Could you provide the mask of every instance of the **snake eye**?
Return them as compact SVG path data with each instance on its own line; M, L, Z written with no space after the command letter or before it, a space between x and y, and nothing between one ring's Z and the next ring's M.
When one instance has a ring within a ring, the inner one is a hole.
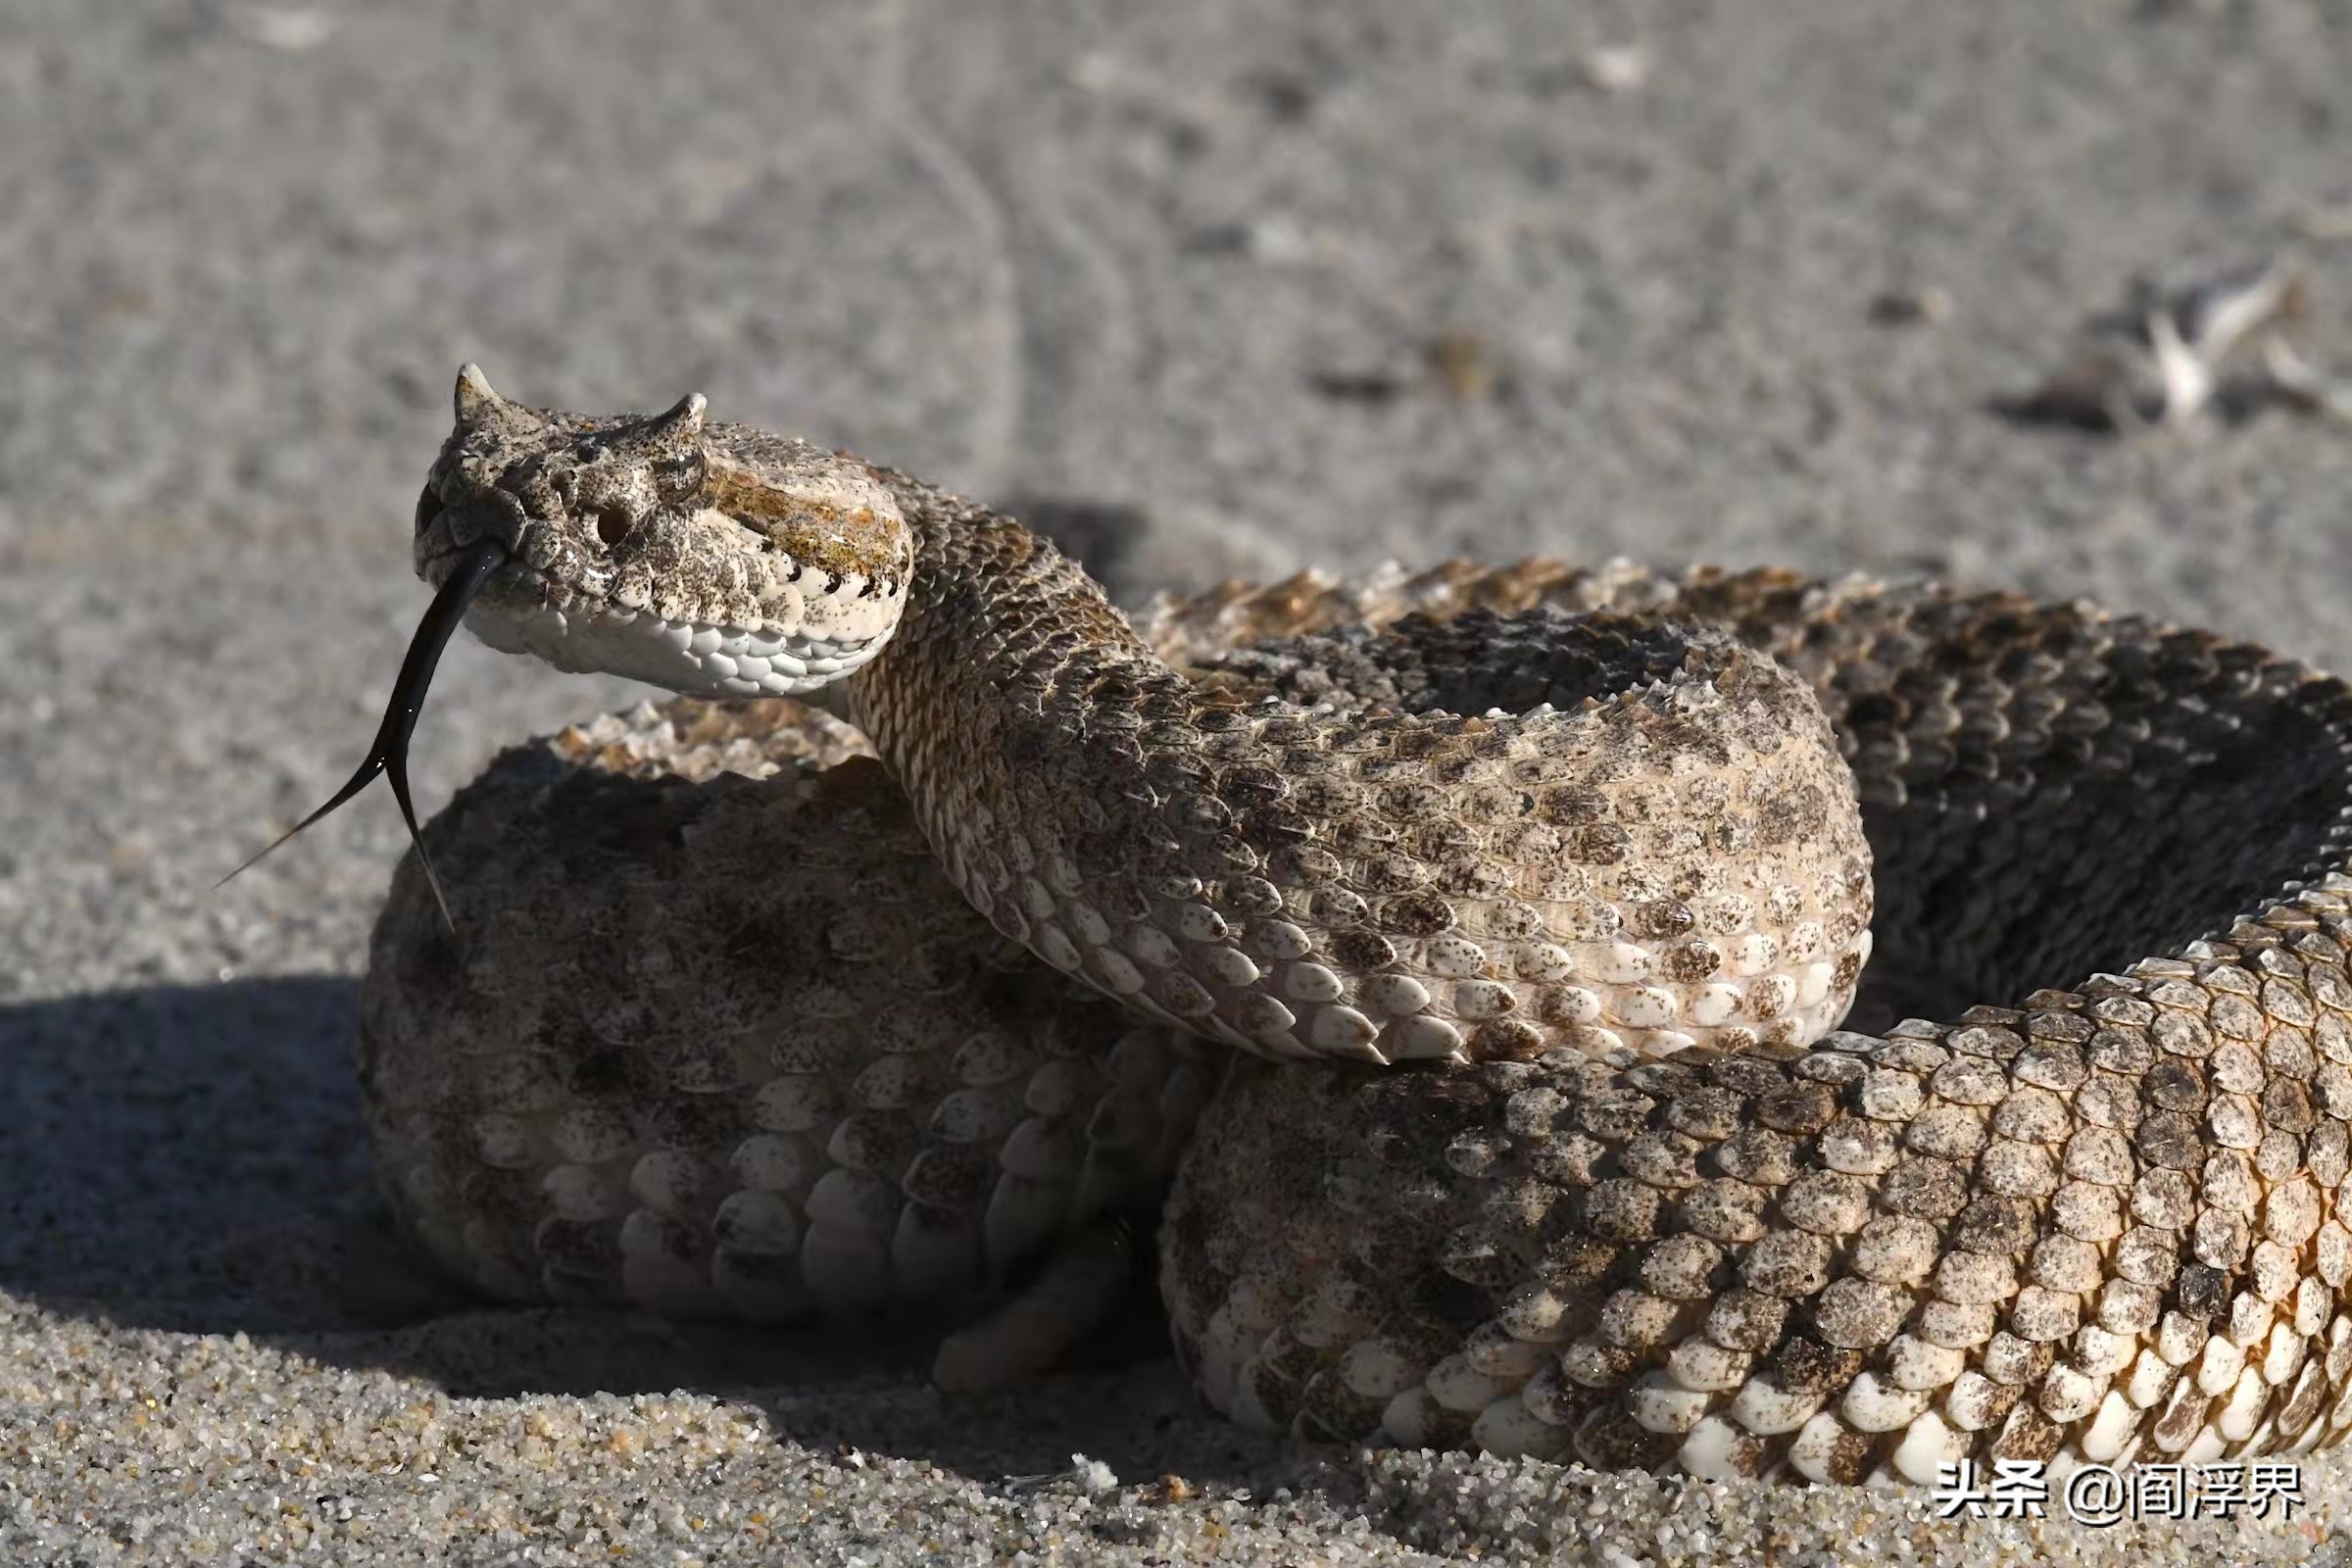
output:
M657 495L666 502L679 502L691 498L703 484L704 465L699 453L662 460L652 465L652 478Z
M624 507L617 504L608 504L598 509L596 515L596 529L600 541L608 547L615 546L627 537L635 525L635 520Z

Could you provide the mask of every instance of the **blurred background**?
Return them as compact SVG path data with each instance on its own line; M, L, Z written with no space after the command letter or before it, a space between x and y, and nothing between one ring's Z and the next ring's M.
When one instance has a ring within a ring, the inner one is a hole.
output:
M0 1193L0 1288L145 1326L204 1333L335 1328L345 1312L282 1264L366 1207L348 1055L350 982L404 833L378 791L220 892L213 881L329 793L362 754L424 595L407 567L411 512L467 358L516 399L592 411L658 408L700 388L714 416L810 435L1038 516L1131 601L1161 585L1458 554L1771 563L2094 596L2352 667L2344 516L2352 440L2331 376L2352 373L2352 10L2325 0L1979 0L1587 3L942 0L824 6L755 0L9 2L0 12L0 1091L15 1141ZM563 675L460 641L416 736L418 804L429 812L501 746L642 693Z
M2340 284L2352 198L2341 99L2352 14L2317 1L2012 0L1972 5L1492 4L775 4L767 0L524 4L13 0L0 32L0 547L12 568L107 561L145 572L242 546L362 554L397 572L416 485L446 428L453 368L471 357L514 396L584 410L659 406L701 387L715 415L805 432L984 495L1083 496L1228 526L1319 561L1542 549L2030 579L2240 623L2326 602L2342 583L2310 518L2332 498L2340 443L2284 422L2183 453L2022 433L1985 409L2053 373L2065 337L2142 276L2170 288L2298 246L2320 270L2314 353L2352 359Z

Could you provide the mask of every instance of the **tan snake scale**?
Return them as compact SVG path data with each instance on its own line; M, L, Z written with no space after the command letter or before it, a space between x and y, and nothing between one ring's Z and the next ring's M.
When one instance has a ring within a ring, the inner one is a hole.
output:
M466 622L493 644L714 695L823 690L866 735L781 702L669 703L508 754L426 835L463 936L451 941L412 857L377 926L363 1003L363 1069L384 1189L406 1227L445 1268L501 1296L630 1300L683 1316L1004 1312L948 1342L943 1378L1012 1366L1103 1273L1103 1217L1163 1206L1159 1275L1180 1356L1217 1409L1317 1438L1451 1446L1693 1473L1926 1480L1951 1458L2184 1459L2303 1451L2352 1429L2352 1232L2336 1213L2352 1119L2352 691L2260 648L2077 605L1757 572L1451 566L1346 585L1316 576L1166 604L1136 631L1072 564L1014 523L893 472L677 410L596 420L506 403L471 370L418 514L418 570L436 584L482 539L502 554Z

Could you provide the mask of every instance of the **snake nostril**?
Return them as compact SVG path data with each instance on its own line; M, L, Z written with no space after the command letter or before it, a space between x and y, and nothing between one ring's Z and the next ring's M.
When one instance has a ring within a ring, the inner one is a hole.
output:
M634 520L625 508L617 505L608 505L597 510L596 527L599 538L609 548L624 540L634 527Z

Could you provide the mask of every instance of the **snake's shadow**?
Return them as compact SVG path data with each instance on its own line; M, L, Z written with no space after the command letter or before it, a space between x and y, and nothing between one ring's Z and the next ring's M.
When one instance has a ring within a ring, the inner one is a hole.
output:
M63 1317L178 1334L248 1337L262 1352L288 1351L330 1366L387 1369L469 1397L698 1390L766 1408L780 1431L803 1444L922 1458L983 1481L1066 1470L1076 1448L1130 1476L1179 1467L1200 1480L1245 1466L1260 1473L1271 1447L1199 1415L1165 1356L1095 1366L998 1397L950 1401L925 1383L925 1348L884 1335L849 1336L838 1328L763 1334L590 1312L505 1308L457 1294L411 1259L374 1195L352 1056L357 983L342 977L297 976L104 992L0 1007L0 1289ZM1126 1344L1165 1345L1145 1322Z

